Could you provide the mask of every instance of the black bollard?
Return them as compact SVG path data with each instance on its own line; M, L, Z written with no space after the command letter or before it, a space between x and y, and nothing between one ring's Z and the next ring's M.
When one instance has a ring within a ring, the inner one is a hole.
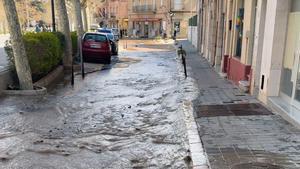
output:
M182 54L182 63L184 67L185 78L187 78L187 74L186 63L186 59L185 54Z

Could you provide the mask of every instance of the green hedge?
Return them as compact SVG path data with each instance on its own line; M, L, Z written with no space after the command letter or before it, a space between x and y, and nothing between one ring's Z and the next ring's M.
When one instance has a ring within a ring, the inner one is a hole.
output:
M41 32L39 33L26 33L23 37L27 55L29 60L29 63L31 68L33 81L36 81L47 74L60 64L62 60L62 57L65 44L64 41L64 37L61 33ZM14 65L12 48L10 43L6 43L5 49L8 55L8 59L10 60L13 65Z
M77 32L71 32L72 46L72 51L73 49L72 53L74 57L77 53L78 48L78 44L76 43L78 43L78 39Z

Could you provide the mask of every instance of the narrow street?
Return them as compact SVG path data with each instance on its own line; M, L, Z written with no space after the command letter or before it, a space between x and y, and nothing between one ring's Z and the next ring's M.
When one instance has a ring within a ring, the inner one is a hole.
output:
M121 49L120 55L114 59L113 63L100 71L88 74L85 79L81 81L81 76L76 76L74 89L70 85L58 84L45 97L0 97L0 168L53 169L68 168L73 169L80 168L97 169L121 169L132 168L136 169L149 168L158 169L172 168L177 169L188 168L188 152L186 131L181 112L182 92L180 91L176 57L176 52L171 43L160 41L124 41L119 44L123 48L127 42L127 49Z

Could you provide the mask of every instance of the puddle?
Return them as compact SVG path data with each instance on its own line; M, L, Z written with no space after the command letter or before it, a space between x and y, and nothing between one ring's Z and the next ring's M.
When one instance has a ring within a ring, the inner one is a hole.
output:
M130 65L138 63L142 61L141 59L132 58L126 57L121 57L123 58L119 58L118 62L114 65L114 68L128 68Z

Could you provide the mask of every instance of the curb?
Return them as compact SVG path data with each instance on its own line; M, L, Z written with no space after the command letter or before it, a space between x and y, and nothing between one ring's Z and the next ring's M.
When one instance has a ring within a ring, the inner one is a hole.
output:
M35 86L36 90L5 90L4 89L3 94L11 96L39 96L46 95L47 93L47 89L44 87Z
M203 147L203 145L200 137L198 132L198 128L195 119L194 115L193 100L197 98L198 90L194 85L193 79L189 78L188 76L187 80L184 76L183 70L183 66L181 62L181 60L178 54L178 49L176 45L174 43L174 48L176 49L177 61L177 67L180 78L180 80L182 83L182 90L184 97L183 103L183 107L184 119L187 132L188 142L190 152L190 156L192 160L192 168L195 169L209 169L211 168L208 160L208 157Z
M204 150L202 142L199 135L198 130L193 113L194 111L192 102L186 100L185 102L184 100L183 107L186 125L188 138L190 151L190 155L192 160L192 165L193 169L210 169L209 164L206 152Z
M59 79L63 79L64 73L64 71L63 66L58 66L57 68L52 71L47 75L35 83L34 82L34 86L43 86L47 87L51 85L53 83L59 80Z

